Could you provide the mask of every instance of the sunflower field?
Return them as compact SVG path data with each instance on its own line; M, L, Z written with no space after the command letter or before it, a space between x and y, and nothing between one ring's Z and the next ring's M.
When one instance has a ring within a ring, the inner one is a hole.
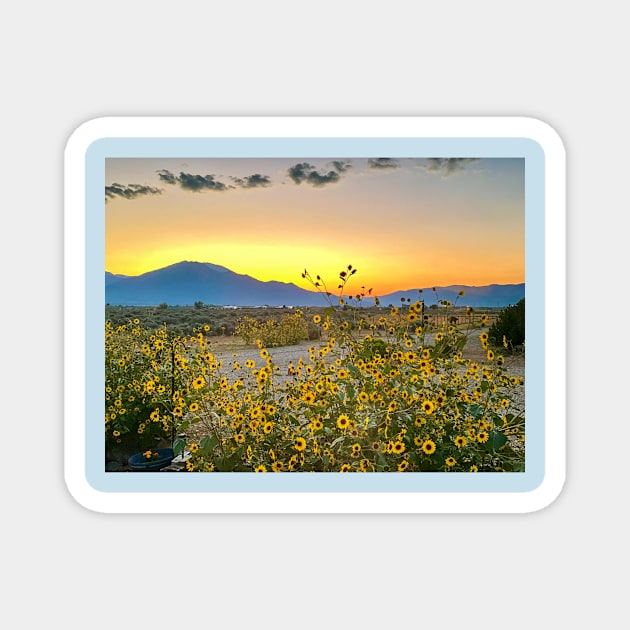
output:
M353 268L340 273L339 295L334 297L305 271L304 275L328 301L328 307L299 326L316 326L321 334L292 367L289 374L274 361L273 350L261 338L251 339L256 357L244 359L236 353L220 359L213 350L210 326L201 326L186 336L171 333L167 327L145 328L137 318L119 326L106 321L105 336L106 363L105 418L106 450L153 448L159 441L172 444L176 454L186 453L186 471L195 472L523 472L525 464L525 417L522 378L508 374L501 351L488 345L488 333L445 324L433 329L424 322L421 301L399 307L389 307L366 318L342 292ZM464 358L462 350L472 334L477 335L487 353L484 362ZM291 317L307 319L299 309Z

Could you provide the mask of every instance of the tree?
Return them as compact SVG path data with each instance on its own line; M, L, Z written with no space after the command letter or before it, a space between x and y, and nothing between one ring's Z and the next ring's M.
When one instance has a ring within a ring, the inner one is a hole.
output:
M491 344L496 347L505 346L514 349L523 345L525 341L525 298L522 298L517 304L509 306L503 310L488 332L488 337Z

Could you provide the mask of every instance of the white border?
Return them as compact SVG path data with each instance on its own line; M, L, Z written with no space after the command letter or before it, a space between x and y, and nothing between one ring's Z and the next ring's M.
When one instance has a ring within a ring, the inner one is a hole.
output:
M76 129L67 142L64 157L65 176L64 341L64 395L65 399L64 470L66 484L73 498L86 509L106 513L528 513L545 508L558 497L564 484L566 472L566 262L566 157L562 141L554 130L544 122L528 117L105 117L88 121ZM304 493L182 492L118 493L96 491L86 480L85 407L85 239L86 151L95 140L110 138L231 137L255 138L259 137L348 138L356 137L493 138L518 137L531 139L540 145L545 156L545 475L541 485L529 492L501 493L438 493Z

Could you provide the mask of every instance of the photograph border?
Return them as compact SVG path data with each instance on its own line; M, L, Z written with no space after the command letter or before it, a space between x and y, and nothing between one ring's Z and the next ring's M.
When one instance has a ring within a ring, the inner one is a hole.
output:
M69 137L64 156L65 177L64 242L64 476L69 492L79 504L93 511L111 513L525 513L545 508L559 495L565 480L566 460L565 223L566 156L561 139L549 125L533 118L521 117L104 117L85 122ZM120 157L273 157L325 158L381 157L525 157L526 307L526 469L524 473L365 473L361 475L340 475L336 473L260 475L253 473L130 475L104 471L102 418L104 373L104 217L105 159Z

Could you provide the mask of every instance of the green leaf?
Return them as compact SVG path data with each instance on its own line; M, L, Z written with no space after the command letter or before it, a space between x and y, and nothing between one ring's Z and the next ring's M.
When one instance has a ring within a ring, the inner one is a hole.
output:
M206 436L200 441L200 446L203 450L211 452L218 445L219 441L215 436Z
M507 442L507 438L502 432L494 431L489 432L489 438L486 444L489 448L495 451L497 450Z
M173 443L173 448L174 456L176 457L182 453L184 449L185 445L185 440L182 438L176 438Z
M495 413L492 417L493 422L496 427L500 427L504 425L503 419L502 417L496 414Z
M471 414L474 419L478 419L482 415L483 411L482 407L480 405L476 404L471 404L468 408L468 412Z
M387 466L387 462L385 457L383 453L382 452L378 452L376 456L376 458L377 468L382 469L386 467Z

